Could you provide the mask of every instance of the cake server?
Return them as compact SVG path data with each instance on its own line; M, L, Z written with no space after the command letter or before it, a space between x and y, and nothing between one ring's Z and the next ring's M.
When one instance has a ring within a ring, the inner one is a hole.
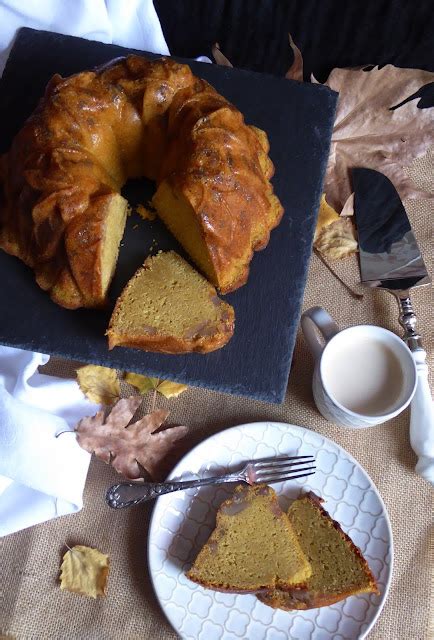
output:
M365 286L385 290L393 294L399 305L399 322L404 330L403 338L411 350L416 364L418 379L416 391L411 403L410 436L411 445L418 458L415 471L434 485L434 420L433 405L428 380L428 367L426 363L426 353L422 346L421 338L416 329L416 317L410 297L410 289L431 283L404 206L394 186L388 178L378 171L364 168L357 168L352 171L352 175L355 198L354 207L359 240L361 281Z

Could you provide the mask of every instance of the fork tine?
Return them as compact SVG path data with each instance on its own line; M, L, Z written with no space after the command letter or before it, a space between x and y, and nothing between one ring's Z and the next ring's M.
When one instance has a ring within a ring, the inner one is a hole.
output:
M294 467L306 464L314 464L316 460L312 457L308 457L307 459L299 460L291 462L280 462L277 464L270 463L266 465L260 466L253 465L253 469L256 474L263 474L263 473L288 470Z
M309 471L315 472L316 468L315 466L306 466L308 467L297 468L265 473L264 472L255 474L255 483L262 482L280 481L279 478L286 477L293 477L294 474Z
M295 475L291 474L286 476L274 479L265 480L261 480L261 483L270 484L286 481L287 480L305 477L315 474L315 470L311 470L303 473L298 473ZM300 469L297 471L301 471Z
M251 463L255 469L259 469L263 467L278 465L284 463L288 463L292 461L296 461L301 460L306 462L310 459L314 459L313 455L305 455L303 456L280 456L272 458L266 458L254 460Z

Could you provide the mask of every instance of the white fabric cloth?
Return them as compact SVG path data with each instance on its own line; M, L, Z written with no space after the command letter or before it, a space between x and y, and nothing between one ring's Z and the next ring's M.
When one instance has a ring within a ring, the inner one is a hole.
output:
M169 51L152 0L0 0L0 76L3 70L17 31L21 26L81 37L161 54L168 55Z
M61 431L71 430L82 416L95 414L98 407L85 399L76 382L42 375L38 371L38 366L48 361L48 356L0 346L0 535L3 536L61 515L73 513L81 509L83 504L82 496L90 458L89 454L79 447L74 434L55 435ZM162 54L169 53L152 0L24 0L0 0L0 74L2 73L17 30L23 26L81 37Z
M5 535L58 516L76 512L83 507L82 495L91 456L80 448L73 433L65 433L55 438L62 431L70 431L83 416L95 414L99 407L85 399L76 382L44 375L38 372L38 366L47 363L49 356L8 347L0 347L0 536Z
M37 368L48 361L48 356L0 346L0 537L62 515L73 513L83 508L82 496L90 458L77 444L73 433L55 438L56 433L72 429L82 416L94 414L98 407L84 398L75 381L64 380L39 374ZM152 0L0 0L0 76L4 67L18 29L25 26L168 55L169 51ZM199 61L210 62L207 57L198 57Z

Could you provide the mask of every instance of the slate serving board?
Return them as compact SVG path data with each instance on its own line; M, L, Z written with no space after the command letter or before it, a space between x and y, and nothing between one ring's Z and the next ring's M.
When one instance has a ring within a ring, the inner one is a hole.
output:
M222 349L209 354L170 355L149 353L118 347L109 352L104 334L116 298L129 278L143 262L148 253L172 248L185 254L159 221L147 222L134 215L129 218L121 249L117 271L111 290L111 306L105 311L83 310L69 311L55 305L35 283L32 271L17 259L0 251L0 275L2 282L2 307L0 317L0 343L25 349L170 379L234 394L248 396L274 403L283 402L299 319L320 195L328 154L337 94L322 86L298 83L281 78L185 60L180 60L189 64L196 75L205 79L243 112L247 123L254 124L268 132L271 148L270 155L275 165L274 188L285 209L281 224L272 232L268 248L254 255L248 284L224 298L235 307L236 323L234 338ZM116 57L131 53L152 57L159 56L77 38L24 28L20 31L10 54L0 86L0 153L8 149L13 137L36 105L53 73L67 75L96 66ZM132 204L146 203L155 188L149 180L130 181L123 192Z

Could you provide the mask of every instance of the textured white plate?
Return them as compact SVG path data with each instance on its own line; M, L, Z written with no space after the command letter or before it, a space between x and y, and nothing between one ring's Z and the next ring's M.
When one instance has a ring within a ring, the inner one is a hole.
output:
M273 609L263 604L253 595L237 595L220 593L205 589L188 580L184 574L214 527L216 509L231 493L235 485L223 487L203 487L160 497L155 506L150 527L148 554L150 572L157 597L170 623L182 638L196 640L287 640L354 640L364 637L374 624L386 599L391 577L393 552L391 527L385 506L369 476L349 454L333 442L317 433L301 427L279 423L261 422L230 428L205 440L185 456L170 475L171 480L226 473L247 459L287 454L315 454L317 472L309 477L273 485L283 509L303 491L312 490L325 499L324 505L333 518L337 520L364 554L378 582L381 595L354 596L334 605L309 611L287 612Z

